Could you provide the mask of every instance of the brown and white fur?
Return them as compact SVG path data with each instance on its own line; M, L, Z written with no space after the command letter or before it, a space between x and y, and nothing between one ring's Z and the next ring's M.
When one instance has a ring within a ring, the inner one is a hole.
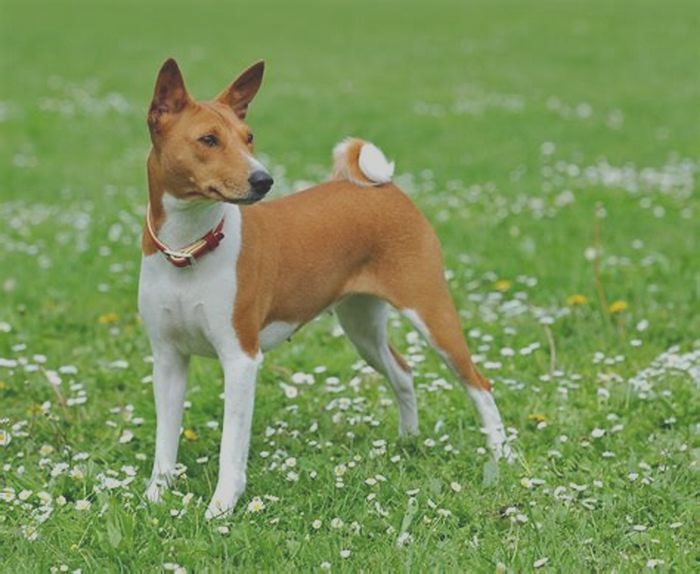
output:
M426 219L391 181L393 167L377 147L353 138L340 143L334 150L333 180L271 202L256 203L269 189L273 180L253 155L251 131L244 121L248 105L259 89L263 72L262 61L250 67L213 102L197 102L188 95L178 65L171 59L160 69L148 118L152 144L148 165L150 231L144 228L138 306L150 338L154 360L153 379L157 421L155 460L146 497L157 502L174 475L190 356L201 355L217 358L223 367L225 395L218 482L205 516L210 518L230 512L245 489L256 377L264 352L285 340L324 310L332 309L360 355L391 382L398 406L400 435L418 433L416 400L410 367L387 341L387 316L391 305L400 311L435 349L465 387L481 418L482 428L494 457L513 459L489 383L473 364L444 276L439 241ZM225 215L224 238L218 247L185 269L173 266L158 249L153 233L161 243L177 248L192 242L213 228Z

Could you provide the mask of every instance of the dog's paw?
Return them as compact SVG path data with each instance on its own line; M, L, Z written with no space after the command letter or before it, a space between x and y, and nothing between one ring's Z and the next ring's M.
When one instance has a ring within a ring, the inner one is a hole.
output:
M503 460L509 464L513 464L516 459L515 452L508 443L508 438L507 440L504 432L495 439L488 441L488 445L491 452L491 457L495 463Z
M503 427L499 427L487 433L487 443L492 455L492 459L496 462L503 460L509 464L513 464L516 460L516 456L508 441Z
M493 448L493 454L495 460L505 460L508 464L512 464L516 462L516 457L515 453L511 447L507 442L505 442Z
M208 520L225 517L231 513L240 497L244 492L246 484L246 479L245 472L236 472L223 467L223 478L220 477L211 500L205 514L205 518Z
M224 518L231 514L237 502L237 497L230 498L225 500L215 495L209 504L205 513L205 519L208 520Z
M152 503L162 503L163 495L168 489L168 482L167 478L155 477L150 480L144 495L148 501Z

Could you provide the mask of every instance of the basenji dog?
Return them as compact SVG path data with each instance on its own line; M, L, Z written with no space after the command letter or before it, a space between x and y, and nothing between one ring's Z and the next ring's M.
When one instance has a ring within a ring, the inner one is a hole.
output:
M190 356L203 355L219 359L224 375L224 411L217 486L206 511L207 519L230 513L244 490L253 414L256 376L265 351L285 340L324 310L334 310L346 335L366 362L389 380L397 401L401 436L418 433L417 406L410 367L389 343L386 326L390 307L396 308L433 347L463 385L480 415L482 429L495 459L513 457L489 383L473 364L444 275L439 240L424 216L392 181L394 166L376 146L358 139L346 139L335 147L331 181L272 201L259 203L274 183L268 172L253 154L253 133L245 121L248 107L261 85L264 63L253 64L213 101L197 102L189 95L176 62L170 58L160 69L147 118L152 144L147 163L149 199L142 241L143 254L139 288L139 309L149 335L153 357L153 382L157 420L155 458L146 497L157 502L174 477Z

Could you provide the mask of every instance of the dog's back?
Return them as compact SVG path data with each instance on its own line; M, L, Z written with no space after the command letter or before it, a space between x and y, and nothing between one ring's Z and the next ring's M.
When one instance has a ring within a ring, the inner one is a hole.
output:
M280 278L270 287L274 290L269 320L285 320L286 316L304 316L304 323L318 314L319 300L324 308L349 293L369 293L393 302L394 284L402 281L420 288L423 282L442 282L442 258L438 239L429 223L402 190L389 181L378 183L369 177L388 179L393 165L386 162L378 148L371 146L373 164L360 167L360 149L366 149L369 144L353 139L350 146L345 146L341 158L336 147L333 180L279 199L241 208L243 244L253 246L250 251L241 253L241 264L256 267L260 278ZM303 273L283 277L278 269L286 268L303 269ZM262 237L268 247L263 253L253 247L262 243ZM307 302L308 310L300 309Z

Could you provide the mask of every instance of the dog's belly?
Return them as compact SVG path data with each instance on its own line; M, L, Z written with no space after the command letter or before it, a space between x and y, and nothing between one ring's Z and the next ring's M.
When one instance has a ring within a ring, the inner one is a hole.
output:
M298 323L291 323L280 321L274 321L263 328L259 334L260 345L262 350L266 351L289 339L300 326Z

